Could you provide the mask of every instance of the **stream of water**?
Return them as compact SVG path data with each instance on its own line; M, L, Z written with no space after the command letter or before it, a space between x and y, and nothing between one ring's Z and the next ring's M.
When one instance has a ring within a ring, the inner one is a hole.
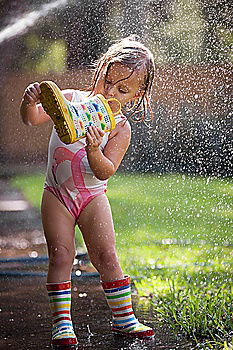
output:
M39 20L46 16L51 10L57 9L63 7L67 4L69 0L56 0L47 4L43 4L38 10L34 10L27 13L22 14L21 16L11 20L12 23L8 25L3 29L0 32L0 44L7 40L9 40L15 37L23 34Z

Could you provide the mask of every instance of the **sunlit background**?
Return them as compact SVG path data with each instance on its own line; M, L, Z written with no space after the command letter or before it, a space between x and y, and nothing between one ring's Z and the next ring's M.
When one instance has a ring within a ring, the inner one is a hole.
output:
M13 1L1 0L1 20L0 39L1 55L0 59L1 85L1 115L0 139L1 159L16 163L46 161L47 147L51 125L42 126L39 130L30 130L20 123L18 109L21 97L27 84L34 81L53 80L61 87L83 88L87 86L93 62L117 39L133 33L138 34L146 45L153 51L157 67L152 99L155 119L147 125L133 125L133 140L131 148L123 163L122 168L133 171L156 171L163 172L178 171L189 173L228 176L232 175L231 153L232 149L232 130L230 89L232 82L232 8L228 0L179 0L133 1L129 0L89 1L59 0L53 1L31 0Z

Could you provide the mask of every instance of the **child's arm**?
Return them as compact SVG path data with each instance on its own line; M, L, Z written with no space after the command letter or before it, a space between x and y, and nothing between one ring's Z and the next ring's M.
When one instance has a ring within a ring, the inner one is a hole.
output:
M109 141L105 147L103 153L98 146L101 144L103 133L102 131L94 127L89 127L89 133L87 133L87 144L86 148L88 160L91 168L94 174L97 178L101 180L105 180L112 176L116 171L120 164L128 148L130 142L131 134L130 124L127 121L123 126L118 124L116 128L111 133L109 137Z
M41 92L39 83L33 83L28 86L25 91L23 97L20 107L20 113L24 124L29 125L38 125L46 122L52 119L46 114L46 113L43 108L39 103L40 103L40 94Z

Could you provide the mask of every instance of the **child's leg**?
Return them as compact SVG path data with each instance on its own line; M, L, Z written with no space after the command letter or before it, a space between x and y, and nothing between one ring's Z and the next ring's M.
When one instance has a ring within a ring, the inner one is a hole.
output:
M44 231L48 247L49 259L49 267L46 287L47 287L53 323L52 334L52 343L54 347L58 346L67 346L73 349L77 342L76 336L74 332L70 313L71 303L71 272L75 253L74 232L75 220L65 207L54 195L45 190L42 201L42 219Z
M75 254L75 219L68 211L64 205L51 193L47 191L44 191L41 210L43 227L48 249L49 259L49 266L47 282L52 283L62 282L70 280L72 267Z
M115 245L115 236L110 206L107 198L104 194L92 200L79 216L78 223L83 235L88 251L91 260L93 264L97 269L101 276L102 283L108 304L112 310L113 316L113 331L126 335L141 337L154 337L154 331L150 328L140 323L136 318L133 311L131 297L130 279L128 276L124 277L117 257Z
M111 209L106 195L100 195L92 200L81 213L77 222L82 233L89 255L91 261L100 274L102 281L109 281L123 278L123 274L117 256L115 244L115 235L112 217Z

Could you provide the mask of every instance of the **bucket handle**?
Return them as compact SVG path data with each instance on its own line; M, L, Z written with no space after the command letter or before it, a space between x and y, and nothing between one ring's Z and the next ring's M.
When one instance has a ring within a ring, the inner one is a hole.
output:
M108 103L112 101L117 102L119 104L119 108L118 108L117 112L113 113L112 111L113 116L115 116L121 112L121 103L115 98L110 98L106 100L107 102ZM109 107L111 108L110 105Z

